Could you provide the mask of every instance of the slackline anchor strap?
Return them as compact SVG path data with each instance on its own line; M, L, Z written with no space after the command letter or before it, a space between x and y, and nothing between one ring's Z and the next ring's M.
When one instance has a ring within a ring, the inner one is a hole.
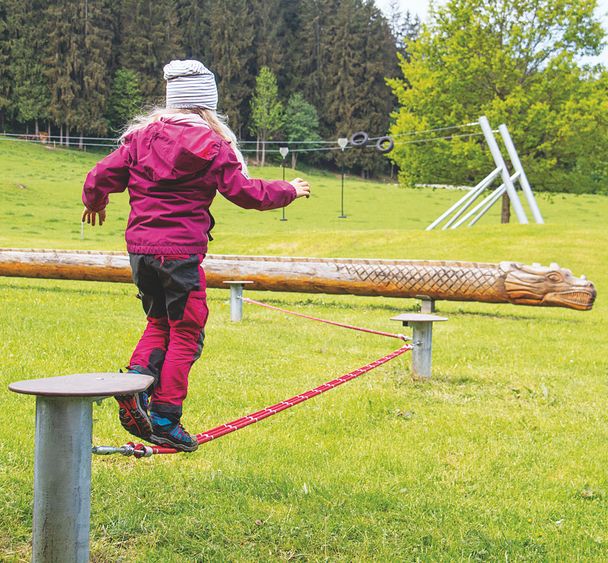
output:
M402 334L392 333L365 328L320 318L288 310L248 298L241 298L243 302L249 303L287 314L336 326L362 332L399 339L405 341L410 341L411 338Z

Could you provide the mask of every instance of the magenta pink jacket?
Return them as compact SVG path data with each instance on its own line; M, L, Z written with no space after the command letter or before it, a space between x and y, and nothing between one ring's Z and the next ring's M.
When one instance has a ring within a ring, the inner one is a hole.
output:
M160 120L130 135L121 146L98 163L88 174L84 185L82 198L84 205L95 212L106 208L110 193L129 190L131 210L125 235L128 252L139 254L206 254L209 234L214 222L209 209L217 191L242 208L264 210L284 207L295 199L296 190L289 182L249 179L243 174L242 167L230 145L206 126L198 116L184 115Z

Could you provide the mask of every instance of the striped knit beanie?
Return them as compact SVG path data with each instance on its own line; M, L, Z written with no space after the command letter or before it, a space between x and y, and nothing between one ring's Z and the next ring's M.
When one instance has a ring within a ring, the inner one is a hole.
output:
M217 109L218 94L214 76L201 62L194 60L174 60L164 66L164 77L167 82L166 89L166 108L205 108L213 110Z

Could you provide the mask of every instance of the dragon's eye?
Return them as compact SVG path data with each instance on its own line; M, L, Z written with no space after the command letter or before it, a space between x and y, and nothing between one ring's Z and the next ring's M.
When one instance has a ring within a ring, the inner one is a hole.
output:
M548 279L553 282L560 282L562 278L560 274L556 272L550 272L547 276Z

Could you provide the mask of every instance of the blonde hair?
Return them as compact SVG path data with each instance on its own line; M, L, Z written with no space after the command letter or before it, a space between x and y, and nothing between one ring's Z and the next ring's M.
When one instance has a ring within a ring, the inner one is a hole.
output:
M123 144L128 136L137 131L145 128L149 125L163 118L168 118L178 115L186 115L191 114L199 116L210 129L230 144L242 166L243 172L247 177L248 173L248 168L243 156L238 145L237 139L234 133L227 124L227 120L225 116L220 114L213 110L205 108L167 108L158 106L153 108L148 112L135 117L127 124L118 141Z

